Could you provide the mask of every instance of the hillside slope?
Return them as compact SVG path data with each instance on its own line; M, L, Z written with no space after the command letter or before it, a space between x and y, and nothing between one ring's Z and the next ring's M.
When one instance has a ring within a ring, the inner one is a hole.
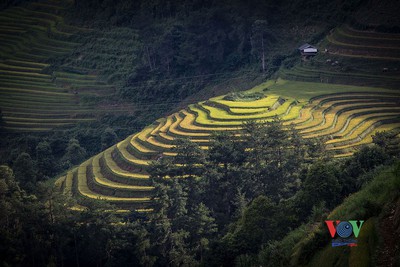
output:
M400 85L400 34L396 33L384 33L368 30L357 30L346 24L332 30L322 41L317 44L320 52L316 57L305 60L291 68L282 67L280 74L287 79L303 81L312 81L324 83L355 84L353 85L384 87L398 89Z
M51 130L64 130L79 123L95 121L107 114L128 114L132 107L123 102L117 109L111 96L115 95L115 86L102 81L92 66L69 66L58 62L67 58L79 60L74 51L83 45L85 38L92 30L87 28L72 26L64 23L64 14L70 6L69 2L53 0L25 3L0 11L0 105L5 132L47 132ZM107 101L107 105L102 104Z
M328 150L338 157L348 156L361 146L372 142L372 135L379 131L390 130L393 138L398 137L400 126L399 92L400 80L398 76L400 69L399 34L356 29L346 24L331 31L318 45L321 52L315 58L304 60L290 68L290 58L285 61L275 80L271 80L243 93L229 94L193 104L153 123L144 129L81 164L57 182L63 190L76 196L102 198L126 208L146 208L151 204L152 188L146 169L151 162L162 157L172 157L176 155L173 149L178 138L187 138L207 150L212 132L229 131L240 134L243 122L250 120L267 121L279 117L287 127L294 126L304 138L322 138ZM143 85L149 95L138 96L142 91L134 91L135 87L143 87L134 79L158 77L156 63L161 59L146 42L147 38L140 39L138 30L119 27L113 30L107 29L95 34L84 44L77 36L82 36L90 30L65 24L62 16L58 15L67 5L62 1L48 0L9 8L0 13L2 46L0 68L1 106L6 130L23 131L46 131L65 128L80 122L94 121L106 112L127 114L133 109L132 105L112 105L108 102L102 104L99 100L115 94L114 88L98 78L97 71L113 83L127 81L135 86L121 85L121 95L127 94L138 102L152 100L158 95L165 93L159 84L155 90L148 90L155 81ZM260 31L263 40L265 35L281 44L289 37L275 38L278 32L253 28L252 39L258 36L254 31ZM187 96L187 92L179 92L172 88L167 103L153 103L156 110L168 109L172 97ZM269 64L272 68L282 61L280 54L271 48ZM168 41L175 42L180 29L173 26ZM260 51L252 43L248 50L257 55ZM323 31L317 27L309 26L310 31ZM186 54L179 55L185 59L192 51L184 50ZM122 39L128 37L116 45L113 39ZM284 25L277 16L274 23ZM218 17L211 17L211 22L218 22ZM170 68L170 62L159 66ZM398 142L394 140L392 146L396 149ZM145 110L141 116L151 116ZM267 28L268 22L258 22L262 24ZM300 56L292 54L298 62ZM265 10L271 10L272 6L267 5ZM152 106L146 102L143 107ZM144 14L134 14L140 18ZM287 52L289 47L281 47Z
M186 108L156 121L140 132L133 135L86 162L63 177L58 182L63 191L91 198L103 198L122 207L145 208L151 205L152 188L146 169L151 162L162 157L175 157L174 146L178 138L187 138L196 143L203 149L207 149L212 132L229 131L240 134L243 122L250 120L267 121L277 117L281 119L286 126L294 126L304 138L322 138L328 150L336 157L349 156L362 146L372 142L372 136L379 131L391 131L393 149L398 150L398 135L400 131L400 93L396 90L400 85L400 81L397 75L400 69L397 44L400 39L400 34L383 33L356 30L344 25L332 31L321 43L320 47L327 47L327 52L321 52L314 58L304 60L290 69L282 68L278 75L282 77L264 83L248 91L239 94L233 93L190 105Z
M85 162L58 180L58 184L63 191L74 195L92 198L101 198L124 208L147 208L151 205L152 188L146 169L151 162L162 157L172 157L176 155L173 148L178 138L186 138L196 143L203 149L207 149L212 132L230 131L240 134L243 123L248 120L267 121L279 117L286 126L295 126L304 138L325 138L327 149L339 157L348 156L361 146L372 142L372 135L379 131L391 130L393 138L400 133L400 109L398 101L400 93L392 90L363 87L287 81L280 79L276 81L269 81L243 93L242 98L232 100L232 95L221 96L189 106L185 109L158 120L141 131L131 136Z
M352 247L345 246L339 247L332 247L331 240L327 227L323 222L316 222L312 225L307 225L306 228L298 229L290 233L282 240L278 246L290 247L289 251L284 251L290 266L355 266L359 267L366 266L397 266L400 262L400 251L396 244L399 237L400 224L399 195L400 176L399 169L400 165L398 163L390 167L386 167L377 172L373 180L366 185L362 190L346 198L344 202L333 210L327 217L328 220L365 220L364 224L361 229L358 239L358 246Z

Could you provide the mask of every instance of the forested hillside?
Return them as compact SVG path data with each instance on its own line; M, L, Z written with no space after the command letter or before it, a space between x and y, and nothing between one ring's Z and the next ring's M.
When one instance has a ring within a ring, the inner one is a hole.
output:
M400 263L399 238L400 78L400 51L399 4L395 1L355 0L316 1L236 0L232 1L186 0L179 1L75 0L5 0L0 3L0 223L0 265L11 266L396 266ZM325 220L352 220L364 220L357 247L333 247ZM318 50L311 55L297 49L306 42Z
M301 42L315 38L328 27L329 23L318 24L310 23L298 34L298 24L305 25L300 19L289 23L283 19L283 14L293 10L275 2L203 2L189 1L181 3L114 1L7 1L2 4L1 19L2 60L1 71L1 144L1 161L12 166L20 155L28 154L33 163L39 160L38 147L43 143L51 152L50 159L54 162L52 170L41 172L50 176L79 162L68 158L69 144L76 144L85 151L84 157L90 156L135 132L176 108L227 92L247 89L261 82L277 70L285 56L293 52ZM264 65L261 60L264 54Z
M2 113L2 147L8 148L0 151L4 162L12 165L20 153L27 153L35 160L36 148L41 141L49 143L60 171L71 165L63 160L70 139L76 139L89 156L101 151L104 140L120 140L175 109L228 92L252 88L276 72L282 66L293 66L298 60L297 47L306 42L314 43L322 39L327 31L347 20L356 26L359 21L366 25L368 20L375 23L370 27L394 25L392 20L379 20L381 12L395 12L396 8L382 7L365 15L362 11L369 5L374 5L374 1L309 1L305 4L299 1L195 1L172 2L154 1L39 1L9 0L2 2L2 63L2 101L0 106ZM32 134L32 130L43 133Z

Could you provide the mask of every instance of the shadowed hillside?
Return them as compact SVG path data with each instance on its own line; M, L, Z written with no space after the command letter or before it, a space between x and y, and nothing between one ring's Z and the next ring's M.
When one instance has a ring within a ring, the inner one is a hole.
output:
M62 13L67 7L64 2L54 1L36 2L6 9L0 13L0 34L1 42L0 67L1 107L3 115L4 129L8 131L25 131L29 132L42 131L48 131L54 129L64 129L80 122L94 121L103 111L96 110L96 103L84 101L89 97L110 95L114 93L113 87L99 80L90 68L71 69L67 70L53 68L52 61L60 57L69 56L73 50L82 45L78 35L87 34L90 30L65 24L62 16L57 14Z
M6 0L0 4L0 180L0 265L9 266L353 266L395 266L399 261L397 242L400 222L399 197L400 117L400 37L397 1L354 0L268 1L201 1L195 0L167 1L40 0L36 1ZM364 220L357 246L334 247L324 220Z

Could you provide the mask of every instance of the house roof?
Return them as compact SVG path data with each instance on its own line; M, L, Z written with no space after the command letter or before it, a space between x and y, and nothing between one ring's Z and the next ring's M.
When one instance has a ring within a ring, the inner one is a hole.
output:
M316 53L319 51L315 48L305 48L303 51L306 53Z
M304 44L297 49L302 50L309 48L315 49L317 48L307 43L305 44Z

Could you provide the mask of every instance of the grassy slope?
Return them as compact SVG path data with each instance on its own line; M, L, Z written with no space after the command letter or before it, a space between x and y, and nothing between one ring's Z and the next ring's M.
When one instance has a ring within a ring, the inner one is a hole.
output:
M400 84L399 76L400 64L400 49L398 48L400 43L400 34L392 33L380 33L373 31L362 31L352 28L348 25L342 25L333 30L323 39L318 43L314 44L319 48L320 53L315 57L288 68L282 68L280 72L281 76L292 80L336 83L341 84L350 84L398 89ZM327 48L327 52L323 51Z
M345 221L348 220L364 220L365 222L361 229L357 247L338 247L332 248L330 243L331 241L328 231L322 222L316 226L301 227L288 234L281 242L285 246L291 244L292 248L286 254L290 259L292 266L352 266L356 267L369 266L376 259L376 255L379 246L386 242L380 235L380 226L384 216L388 213L387 208L398 200L400 196L400 163L394 165L380 170L371 181L361 190L345 199L343 203L336 208L329 214L328 219Z
M308 101L312 98L320 95L347 92L393 92L393 90L388 89L371 87L348 85L329 84L325 83L303 82L286 80L282 79L279 79L275 81L269 81L265 83L259 85L248 91L249 92L257 92L266 88L268 88L268 90L264 92L268 94L273 93L282 96L282 97L293 98L301 102Z
M82 122L90 122L110 114L130 116L132 109L131 104L122 103L115 109L115 102L112 97L115 93L114 86L106 83L99 78L93 66L78 67L57 63L58 61L75 60L80 60L79 50L92 30L85 28L81 28L65 24L63 15L71 3L55 0L46 0L39 3L24 3L20 6L12 7L0 11L0 107L3 113L4 129L15 132L46 132L57 129L63 130ZM100 58L100 51L95 49L91 56ZM114 47L115 53L122 53L121 47Z

